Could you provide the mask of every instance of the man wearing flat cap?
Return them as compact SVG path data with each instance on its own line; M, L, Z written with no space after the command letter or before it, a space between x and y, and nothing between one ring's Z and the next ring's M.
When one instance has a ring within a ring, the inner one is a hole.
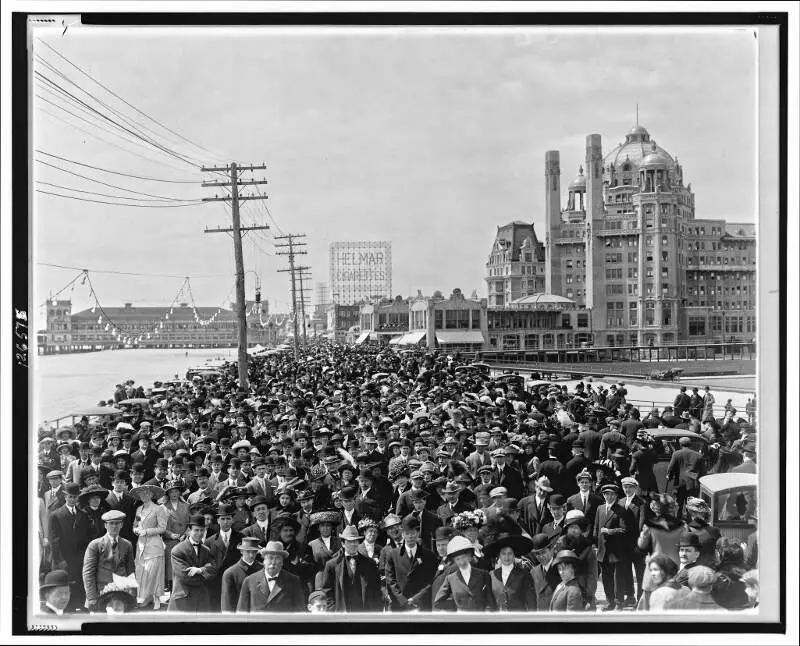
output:
M94 611L101 590L107 585L113 581L113 575L127 577L135 572L134 555L134 550L131 542L120 536L121 530L126 519L125 513L118 510L111 510L102 514L101 518L105 525L106 534L91 541L88 545L83 558L82 573L82 578L85 594L85 607L90 611Z

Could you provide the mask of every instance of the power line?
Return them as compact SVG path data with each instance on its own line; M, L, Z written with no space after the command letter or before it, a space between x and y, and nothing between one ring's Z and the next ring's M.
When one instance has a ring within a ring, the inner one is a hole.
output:
M191 184L196 185L196 181L190 180L173 180L142 176L135 175L128 173L107 169L80 162L59 156L39 149L35 149L35 152L41 154L70 163L77 165L112 174L130 177L143 180L168 183L187 184Z
M87 202L118 206L125 206L137 208L177 208L193 206L202 206L202 202L199 201L194 203L178 204L147 205L143 204L134 204L96 200L61 194L53 192L35 189L35 192L70 199Z
M198 165L196 161L193 161L186 156L179 153L161 144L142 134L123 125L73 94L45 75L38 71L34 70L33 74L56 88L69 97L78 104L85 107L113 125L175 158L194 167Z
M174 278L189 278L185 275L131 272L127 272L115 270L91 269L41 262L36 262L37 265L63 269L67 269L83 271L88 271L97 274L113 274L133 276ZM195 278L211 278L226 277L230 274L199 274L191 277Z
M130 197L112 194L101 193L97 192L83 190L43 181L37 180L34 183L56 188L90 195L142 202L170 202L173 200L145 198Z
M213 155L214 153L206 148L181 135L155 119L129 102L93 77L54 48L40 38L36 39L43 44L60 58L88 78L134 110L154 123L188 143L189 143L202 150Z
M197 201L198 198L177 198L147 193L130 189L98 180L69 170L42 160L35 160L39 163L68 174L112 188L147 197L159 198L168 201L182 202Z
M89 131L54 114L49 112L40 106L36 106L39 111L69 126L104 142L122 151L136 156L147 161L170 169L182 171L185 169L165 162L165 160L157 159L153 157L143 155L134 151L126 149L119 145L100 136L95 132ZM81 120L96 129L99 129L121 139L126 142L148 150L151 149L138 141L129 138L120 133L111 130L98 123L90 121L37 94L35 96L77 119Z

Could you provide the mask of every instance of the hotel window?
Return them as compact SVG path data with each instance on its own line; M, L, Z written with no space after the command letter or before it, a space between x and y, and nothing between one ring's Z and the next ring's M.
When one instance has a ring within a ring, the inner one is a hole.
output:
M667 326L671 325L671 319L672 309L670 304L664 303L662 306L662 325Z
M645 320L646 324L650 326L655 325L655 304L652 302L645 302Z
M588 328L588 313L578 313L577 316L577 328Z
M629 305L629 318L631 326L636 326L638 319L638 312L637 303L631 302Z
M646 236L646 246L653 246L653 237L651 236Z
M638 279L638 268L636 267L629 267L628 270L628 279Z
M638 252L629 252L628 255L628 262L631 263L637 263L638 261Z
M573 262L571 259L567 259L565 262L565 266L567 269L571 269L573 266Z
M704 317L689 316L688 318L689 336L706 336L706 322Z
M630 284L628 284L628 295L633 296L639 295L638 294L638 284L634 283Z

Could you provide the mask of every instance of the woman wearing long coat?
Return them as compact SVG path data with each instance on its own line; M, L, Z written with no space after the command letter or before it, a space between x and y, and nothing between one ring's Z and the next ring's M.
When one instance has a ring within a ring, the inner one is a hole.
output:
M141 499L143 503L136 511L133 532L138 536L135 561L135 576L138 588L137 601L140 607L146 606L152 603L154 611L159 609L164 586L165 561L164 563L165 548L163 537L166 530L168 517L164 507L155 503L153 499L163 497L163 489L154 485L143 485L133 488L130 493L133 497Z
M674 514L677 509L677 505L674 499L670 496L662 494L654 498L650 504L650 509L653 515L645 520L637 544L640 551L647 554L642 585L642 589L646 591L652 588L652 584L649 564L654 555L661 554L669 558L675 563L679 563L679 546L680 538L685 529L685 524L676 518Z
M183 483L178 481L171 481L166 488L167 500L162 506L167 515L167 522L164 534L165 552L165 576L167 589L171 590L172 578L171 552L174 547L184 538L190 517L188 504L181 497Z

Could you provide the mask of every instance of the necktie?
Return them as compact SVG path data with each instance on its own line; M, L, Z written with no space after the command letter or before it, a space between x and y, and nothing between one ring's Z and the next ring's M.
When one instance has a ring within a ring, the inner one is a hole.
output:
M115 566L118 564L119 560L118 545L118 540L113 538L112 543L112 556Z
M351 575L355 574L356 564L356 560L355 556L349 556L348 559L348 563Z
M223 534L223 542L227 552L229 538L227 534Z
M196 543L192 541L193 542L191 542L194 549L195 554L199 559L199 543Z

